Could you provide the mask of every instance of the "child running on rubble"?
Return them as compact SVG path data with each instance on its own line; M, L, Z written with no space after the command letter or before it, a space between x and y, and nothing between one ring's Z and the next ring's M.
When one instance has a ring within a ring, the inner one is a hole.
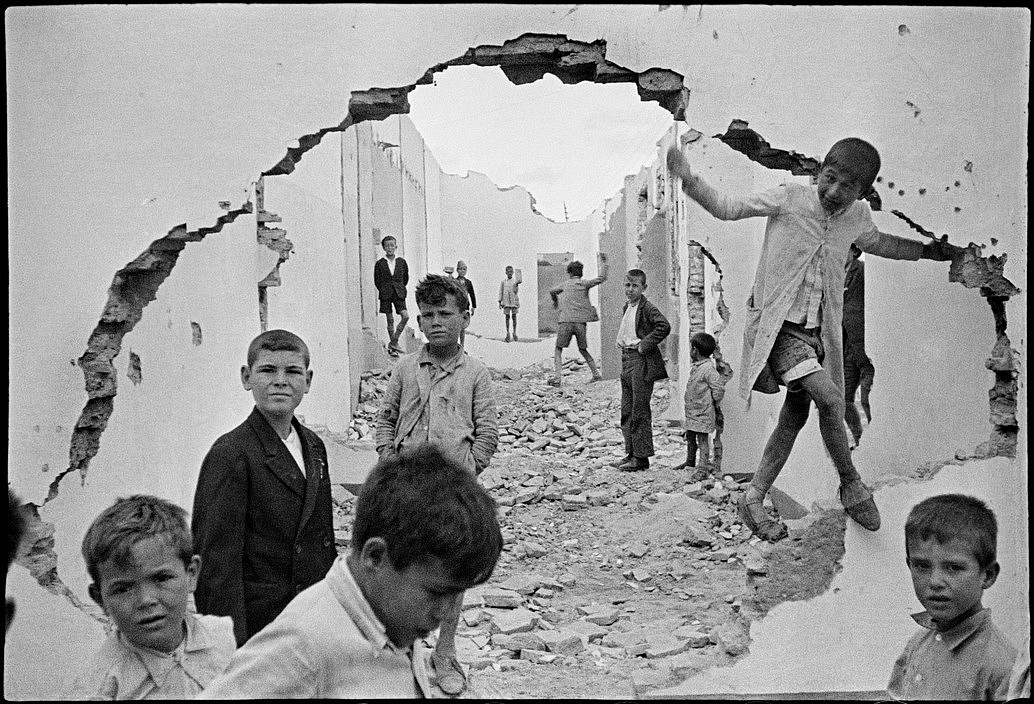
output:
M716 419L720 411L720 402L723 398L726 379L719 374L712 356L717 345L713 336L699 331L690 337L690 354L692 365L684 396L685 410L685 433L687 445L686 461L673 469L696 469L689 481L699 481L707 477L712 466L710 459L710 434L716 430Z
M754 286L747 304L740 392L748 401L752 390L777 394L779 384L788 387L777 424L764 449L758 468L737 507L741 518L754 534L772 543L787 536L786 526L769 517L762 502L788 459L797 435L806 423L812 401L817 406L822 439L840 477L839 497L849 516L869 531L879 530L880 516L871 493L853 465L844 423L844 394L842 322L844 267L852 241L864 252L894 259L946 261L963 250L940 240L926 244L880 232L872 221L869 205L861 201L871 190L880 166L878 150L859 138L845 138L833 144L820 167L816 185L808 186L790 182L768 190L743 196L721 193L692 171L680 149L673 147L667 152L667 169L681 180L683 191L717 219L730 220L766 216L767 224Z
M119 499L96 518L83 537L82 552L92 582L87 589L91 597L100 605L115 627L74 684L69 699L188 699L200 694L225 668L237 646L231 617L194 614L187 609L189 597L197 583L201 559L195 552L185 509L155 496L139 495Z

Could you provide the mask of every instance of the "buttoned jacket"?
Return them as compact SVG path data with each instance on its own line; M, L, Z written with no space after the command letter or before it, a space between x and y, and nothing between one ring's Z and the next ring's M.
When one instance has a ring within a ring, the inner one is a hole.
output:
M407 262L403 257L395 256L394 273L390 270L386 258L382 257L375 262L374 271L374 281L379 300L388 300L399 299L406 300L406 288L409 279Z

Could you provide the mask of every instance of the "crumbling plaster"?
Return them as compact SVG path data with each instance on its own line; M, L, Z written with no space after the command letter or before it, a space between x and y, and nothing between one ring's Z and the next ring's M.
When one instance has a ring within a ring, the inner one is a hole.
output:
M7 12L11 312L9 464L13 483L29 501L42 502L54 472L65 469L71 426L82 407L81 371L67 362L81 354L118 263L131 261L172 223L182 222L189 231L212 226L223 213L219 198L240 210L257 173L289 172L283 155L313 147L317 138L345 128L343 102L326 96L376 85L405 86L443 56L465 56L468 47L495 44L531 31L608 39L608 60L641 71L662 65L689 76L692 124L712 135L739 114L774 143L817 155L846 131L874 137L884 152L884 173L897 184L905 211L938 232L993 232L989 253L1007 252L1021 267L1009 277L1024 290L1026 245L1025 119L1029 18L1025 10L894 8L670 7L662 12L652 6L447 6L256 7L252 6L15 8ZM186 388L238 400L239 343L256 332L253 263L260 261L253 230L241 236L234 225L190 248L127 341L147 371L141 385L124 384L87 486L62 482L63 495L51 505L66 577L82 571L74 550L83 525L133 478L147 489L181 501L192 482L177 474L175 488L158 486L148 463L155 439L153 418L183 417L190 395L169 398L170 412L156 415L157 389ZM927 378L888 364L886 408L924 423L921 435L869 439L897 452L889 466L911 466L910 452L933 461L946 455L943 437L957 438L960 427L986 437L987 383L955 383L951 389L915 395ZM940 364L963 370L981 368L988 355L987 303L955 286L945 294L924 276L906 279L908 264L890 263L881 279L895 284L881 298L899 310L931 296L951 315L906 310L904 328L953 329L967 344L948 360L942 338L919 336L915 349L930 370ZM184 466L240 409L208 405L167 432L170 442L191 437ZM1026 300L1022 295L1009 301L1010 336L1021 360L1026 360ZM155 333L153 355L143 333L161 324L184 335L170 347ZM47 652L57 663L83 650L73 638ZM722 185L756 185L769 177L741 173ZM1026 442L1022 435L1014 463L1026 477ZM920 398L919 410L895 408L896 398ZM204 344L194 345L190 321L203 327ZM244 248L209 259L209 247ZM162 354L181 361L162 376ZM188 364L190 350L207 356L207 364ZM711 246L731 282L728 259ZM956 200L946 212L939 188ZM945 396L956 400L950 414L942 412ZM829 46L836 44L836 67L829 67ZM120 375L126 372L125 354L114 361ZM246 263L240 270L217 266L227 261ZM734 306L729 338L737 337ZM744 454L758 438L744 437ZM822 457L814 442L806 454ZM779 34L753 29L780 26ZM728 299L741 298L730 284Z

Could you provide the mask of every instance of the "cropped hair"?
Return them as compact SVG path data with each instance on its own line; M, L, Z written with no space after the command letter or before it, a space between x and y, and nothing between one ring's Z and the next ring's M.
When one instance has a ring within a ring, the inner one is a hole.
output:
M85 534L82 544L82 552L91 580L100 587L99 565L108 560L125 561L135 543L150 538L160 538L175 550L186 566L194 555L192 537L185 509L171 502L151 495L134 495L127 498L120 498L95 519Z
M247 365L249 369L255 362L261 349L274 352L281 351L289 351L298 352L303 355L306 368L308 368L310 361L309 349L303 340L295 334L283 329L275 329L261 333L250 343L247 354Z
M446 571L455 581L471 586L487 581L494 569L502 548L502 537L496 514L495 502L470 471L444 455L434 445L426 444L380 460L366 479L357 501L351 539L352 550L359 552L370 538L381 537L386 541L388 555L394 568L401 571L420 559L431 556L440 559Z
M691 346L696 348L703 357L710 357L714 352L717 346L715 338L707 333L699 332L692 335L690 339Z
M943 544L955 539L968 543L980 567L985 569L996 561L996 544L998 529L997 521L993 512L983 501L974 497L960 494L944 494L927 498L913 507L905 523L906 557L907 559L909 541L935 539L938 543Z
M397 241L396 237L391 235L386 235L388 236L383 237L380 243L382 247L383 247L385 243L389 240L394 241L397 243Z
M469 298L465 289L452 277L439 274L427 274L417 285L415 291L416 304L435 305L446 305L448 296L453 296L457 307L461 312L469 310Z
M646 285L647 281L646 273L640 269L631 269L627 271L626 278L638 278L643 285Z
M10 567L17 555L26 530L25 510L21 504L20 500L9 487L9 504L7 518L7 555L6 568Z
M582 263L576 260L567 264L566 268L566 272L570 275L582 277L584 268Z
M857 178L863 196L869 192L881 166L881 161L878 151L869 143L859 138L851 137L837 141L830 149L823 160L820 170L828 165L833 165L843 168Z

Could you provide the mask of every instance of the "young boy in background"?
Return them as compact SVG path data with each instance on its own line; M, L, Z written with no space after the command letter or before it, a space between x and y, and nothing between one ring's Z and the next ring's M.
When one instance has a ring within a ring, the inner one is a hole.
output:
M787 536L786 526L769 517L762 502L789 457L798 433L805 426L812 401L817 405L822 439L840 477L839 497L848 515L867 530L878 530L881 518L871 493L854 467L844 424L844 392L842 323L844 266L852 241L863 251L890 258L947 260L963 250L941 241L926 244L880 232L872 221L869 205L860 201L870 192L881 163L877 149L859 138L846 138L835 143L824 158L814 187L790 182L766 191L740 197L721 193L692 171L686 158L674 146L666 154L669 172L681 179L683 191L717 219L729 220L766 216L768 221L753 289L747 305L740 392L748 401L752 390L777 394L779 384L788 387L783 406L749 487L739 500L737 513L754 535L773 543Z
M554 377L547 382L553 386L560 386L562 379L562 352L570 343L572 336L575 337L578 349L591 371L591 382L602 381L602 377L592 356L588 349L586 339L586 323L599 321L598 311L590 303L588 295L590 289L606 281L608 272L608 267L605 253L600 253L601 266L599 276L588 280L582 280L583 266L580 261L571 261L566 268L568 279L560 285L550 290L554 308L558 310L558 328L554 358Z
M323 441L293 415L310 387L313 378L307 346L297 335L281 329L261 333L249 345L246 364L240 371L244 389L251 392L256 406L248 418L237 428L217 439L203 461L194 498L193 527L196 551L202 558L196 597L199 612L232 616L239 645L272 621L297 593L323 578L336 557L327 453Z
M615 344L622 352L621 391L621 423L626 456L610 465L624 471L642 471L649 467L649 457L654 454L652 434L652 410L650 405L654 382L667 377L664 361L658 345L670 332L670 325L666 318L643 294L647 287L646 273L639 269L631 269L626 273L625 289L626 301Z
M505 342L511 342L511 324L512 326L512 341L518 341L517 332L517 314L519 307L519 298L518 291L521 280L514 278L514 269L511 265L504 268L506 277L500 282L499 299L499 306L503 310L506 329Z
M136 495L117 501L94 520L84 537L81 550L92 582L88 589L90 596L100 605L115 627L75 684L70 698L81 699L184 699L196 696L217 676L222 673L236 647L231 618L187 612L188 599L196 585L200 559L194 552L186 512L180 507L154 496Z
M717 346L714 338L710 334L699 332L690 337L690 355L692 364L684 395L685 411L685 430L687 445L686 461L673 469L690 469L696 467L696 472L688 479L691 483L707 477L711 468L710 455L710 434L716 430L716 420L720 402L724 395L725 380L717 370L712 356ZM700 460L696 456L699 448Z
M374 267L374 281L378 294L380 313L385 314L389 338L388 351L390 355L397 356L403 352L399 343L399 339L409 319L406 301L408 280L408 263L400 256L396 256L397 242L395 237L389 235L382 238L381 245L386 255L376 261ZM397 327L394 322L393 311L400 316Z
M369 698L434 696L425 666L426 650L422 641L447 615L466 589L489 580L503 546L494 501L466 468L428 444L380 460L365 482L357 500L349 553L335 562L325 579L298 595L277 618L236 653L225 673L201 698Z
M992 511L980 499L958 494L932 496L913 507L905 524L906 559L916 596L926 611L911 616L923 628L912 637L894 665L888 688L891 695L898 699L987 700L1005 700L1017 651L993 624L990 611L982 606L983 592L994 584L1000 571L996 558L997 521Z
M418 283L415 293L419 309L418 326L428 341L418 352L401 357L393 369L378 413L375 431L377 452L383 459L405 450L430 443L474 475L480 474L489 464L498 444L498 419L489 370L483 363L465 353L459 343L459 333L469 325L469 304L465 290L452 278L431 273ZM443 619L432 662L438 675L437 684L446 694L457 695L466 688L466 676L456 657L455 635L461 611L462 597L460 593Z

